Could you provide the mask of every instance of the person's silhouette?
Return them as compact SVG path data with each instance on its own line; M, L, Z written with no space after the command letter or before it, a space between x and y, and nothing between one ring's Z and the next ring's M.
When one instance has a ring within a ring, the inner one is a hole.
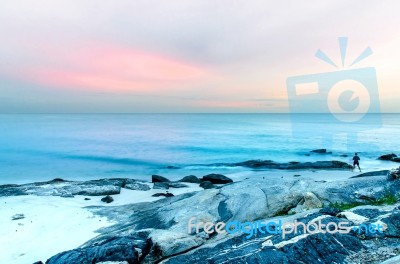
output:
M359 158L358 153L355 153L354 157L353 158L353 170L354 170L356 166L357 166L360 172L361 172L360 166L359 164L360 156Z

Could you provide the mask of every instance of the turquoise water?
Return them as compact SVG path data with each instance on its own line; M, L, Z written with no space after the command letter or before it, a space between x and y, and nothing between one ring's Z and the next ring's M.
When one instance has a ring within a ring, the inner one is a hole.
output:
M113 177L129 177L149 180L149 175L157 173L177 178L190 174L201 176L207 172L236 173L247 169L242 168L210 166L214 163L230 163L253 159L268 159L280 162L296 161L335 160L349 161L350 157L341 157L345 154L350 155L359 151L364 166L379 167L375 161L380 154L399 151L400 120L398 114L385 114L378 117L382 120L382 127L375 128L369 124L326 123L323 114L300 114L293 116L285 114L136 114L60 115L42 114L40 115L0 115L0 183L16 183L51 179L57 177L68 179L87 179ZM305 156L309 151L318 148L328 148L333 151L332 155L317 155ZM349 130L360 131L358 138L347 141L346 134ZM292 122L296 122L296 133L292 133ZM174 169L166 168L169 166L179 167ZM332 136L332 140L325 139Z

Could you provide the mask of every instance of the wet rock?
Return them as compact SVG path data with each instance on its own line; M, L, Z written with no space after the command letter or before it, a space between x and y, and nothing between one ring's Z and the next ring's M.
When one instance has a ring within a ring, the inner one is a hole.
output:
M221 174L210 174L203 176L202 181L208 181L214 184L223 184L232 183L233 181L233 180Z
M153 183L160 182L170 182L170 180L162 176L158 175L152 175L152 181Z
M115 200L110 196L108 195L104 197L101 199L102 202L109 203L113 202Z
M199 178L193 175L188 175L190 176L186 176L180 180L179 180L180 182L195 183L199 183L201 182Z
M214 184L212 182L208 181L202 181L199 186L205 189L210 189L215 188Z
M380 160L385 160L390 161L397 157L397 155L393 153L389 154L387 154L383 155L378 158Z

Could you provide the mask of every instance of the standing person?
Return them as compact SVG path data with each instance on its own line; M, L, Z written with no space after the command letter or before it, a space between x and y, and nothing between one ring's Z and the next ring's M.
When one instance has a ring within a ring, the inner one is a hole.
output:
M357 166L360 172L361 172L360 166L359 164L360 156L359 158L358 153L355 153L354 157L353 158L353 170L354 170L356 166Z

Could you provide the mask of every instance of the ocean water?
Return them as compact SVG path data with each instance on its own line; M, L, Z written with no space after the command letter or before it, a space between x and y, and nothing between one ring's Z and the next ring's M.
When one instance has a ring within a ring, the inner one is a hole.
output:
M338 160L349 162L354 152L360 152L362 167L368 170L391 167L396 167L396 163L376 161L378 155L400 151L400 119L398 114L385 114L376 116L383 123L377 127L374 123L353 124L329 121L324 114L139 114L51 114L25 115L0 115L0 183L16 183L49 180L57 177L67 179L94 179L114 177L127 177L148 180L152 174L160 174L175 179L191 174L201 176L210 172L223 173L228 175L249 172L246 168L223 166L215 166L215 163L229 163L255 159L266 159L281 162L297 161ZM333 153L326 155L312 154L308 156L309 150L327 148Z

